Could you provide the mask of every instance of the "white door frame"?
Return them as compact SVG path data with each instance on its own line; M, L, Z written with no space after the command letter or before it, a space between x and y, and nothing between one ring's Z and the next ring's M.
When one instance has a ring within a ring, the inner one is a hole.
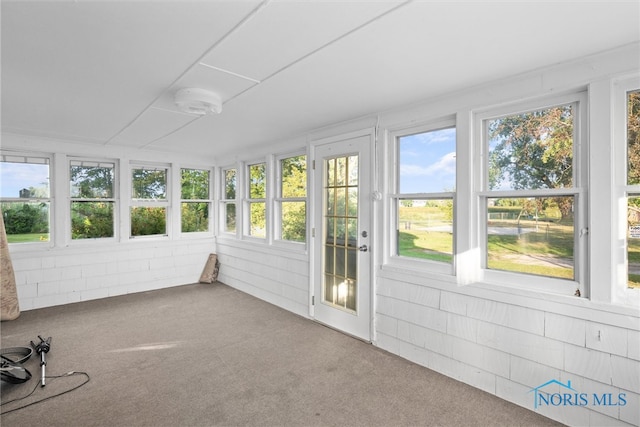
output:
M374 154L375 130L371 128L312 141L309 148L309 172L309 201L310 205L309 220L309 258L310 262L309 305L309 314L311 318L366 341L371 341L373 337L374 297L374 282L375 278L373 268L375 258L374 231L374 213L373 192L375 187L374 182ZM359 217L365 216L368 220L366 225L368 237L364 239L359 235L358 245L365 244L370 248L364 254L368 259L366 270L367 283L368 288L363 296L367 299L360 302L362 314L366 319L366 328L354 329L345 329L339 326L324 322L317 317L317 305L321 303L322 295L317 295L317 283L322 274L322 249L323 205L323 192L319 189L322 185L322 179L318 180L322 176L323 160L316 154L320 147L336 143L344 142L367 137L366 152L362 152L359 164L364 167L360 175L360 181L368 181L369 187L367 194L360 192L359 196L360 204L365 206L359 206Z

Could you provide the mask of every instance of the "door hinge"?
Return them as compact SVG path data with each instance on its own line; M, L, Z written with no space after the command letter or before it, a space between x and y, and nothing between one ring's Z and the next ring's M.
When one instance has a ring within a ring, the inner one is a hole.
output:
M312 228L311 231L311 237L314 238L315 236L315 228Z
M312 296L312 299L311 304L314 305L315 305L315 296Z
M315 160L312 160L312 170L315 170Z

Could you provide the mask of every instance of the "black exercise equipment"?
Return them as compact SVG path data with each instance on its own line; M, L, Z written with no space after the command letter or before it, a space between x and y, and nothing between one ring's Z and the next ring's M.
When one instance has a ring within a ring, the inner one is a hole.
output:
M30 358L33 352L33 350L29 347L12 347L10 348L0 349L0 380L10 383L15 384L23 383L29 380L32 376L30 372L25 368L21 364Z
M45 354L49 352L52 337L48 337L45 341L39 334L38 337L40 339L40 343L36 344L31 340L31 345L36 352L40 355L41 359L41 363L40 363L42 375L41 376L41 387L45 387L45 371L46 365Z

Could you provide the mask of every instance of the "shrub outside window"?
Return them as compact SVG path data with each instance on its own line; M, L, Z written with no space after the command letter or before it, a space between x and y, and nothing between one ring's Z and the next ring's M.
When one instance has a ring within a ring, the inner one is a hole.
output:
M183 233L198 232L205 232L209 231L209 215L211 203L210 188L210 173L208 170L194 169L183 169L181 171L181 230Z
M114 192L115 184L115 162L100 162L88 160L71 160L70 164L71 228L71 235L72 239L114 238L115 222L115 196Z
M452 264L454 259L454 231L453 216L456 181L456 128L447 124L443 127L422 128L416 132L396 135L397 164L396 179L396 193L393 197L395 213L395 256L407 259L417 259Z
M142 166L132 166L132 198L130 211L131 229L131 237L159 235L167 235L167 218L169 205L167 192L168 172L168 168L164 167Z
M247 182L248 192L248 198L247 200L249 219L248 235L255 237L266 238L266 163L256 164L248 165L248 178Z
M484 235L484 265L485 269L519 273L580 282L582 275L578 264L584 252L585 239L580 239L587 231L579 225L585 224L586 211L580 185L587 180L582 176L586 169L582 165L585 159L580 150L581 116L584 112L577 101L573 100L528 110L485 118L483 122L484 144L484 176L483 189L480 193L485 220ZM580 284L575 294L580 295Z
M25 243L46 242L50 241L50 207L51 203L50 194L50 159L45 157L23 156L15 154L2 154L0 164L0 202L8 243Z
M306 216L307 160L306 155L288 157L279 159L279 197L276 198L276 208L279 213L279 237L281 240L304 243L306 240Z

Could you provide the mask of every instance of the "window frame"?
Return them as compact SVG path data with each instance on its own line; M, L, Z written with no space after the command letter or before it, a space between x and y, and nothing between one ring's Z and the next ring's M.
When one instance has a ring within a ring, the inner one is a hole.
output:
M171 237L172 233L171 219L172 217L171 205L172 183L172 168L170 164L136 161L130 163L129 172L129 207L128 205L129 227L128 234L130 239L166 239ZM165 179L165 197L162 199L150 199L134 198L134 192L133 171L137 169L156 170L165 170L166 174ZM151 207L156 208L161 207L165 209L165 231L163 234L141 235L133 235L131 231L132 223L132 209L137 207Z
M628 258L627 219L627 201L628 197L640 196L640 184L629 185L627 180L628 174L627 98L629 92L634 92L640 90L640 77L634 76L614 80L612 89L613 131L613 163L614 187L615 191L614 198L619 203L614 203L614 224L612 228L612 252L614 264L618 266L613 272L614 276L612 294L614 303L630 304L637 306L640 302L640 288L628 288L629 263ZM620 250L620 241L625 242Z
M542 292L589 297L588 242L588 207L587 203L588 191L588 139L587 96L586 90L557 96L550 96L496 106L476 111L473 116L475 161L474 166L475 195L474 199L478 207L476 227L478 239L479 269L477 277L481 282ZM574 276L573 280L510 271L496 270L487 268L487 214L488 198L512 198L547 197L552 196L574 196ZM573 172L572 187L553 189L504 190L488 190L488 156L487 123L493 119L546 109L572 104L574 111Z
M90 157L67 157L67 167L68 177L67 181L69 185L69 202L68 207L69 211L69 220L67 237L70 243L74 245L91 242L98 242L103 243L117 241L119 240L119 232L120 228L119 217L119 178L120 172L118 160L103 158L99 159ZM103 202L105 201L113 203L113 237L91 238L73 239L72 233L71 214L71 208L72 202ZM111 198L87 198L73 197L70 189L71 179L71 168L74 162L81 162L96 163L99 165L104 163L113 164L113 193Z
M48 203L48 230L49 238L47 241L19 242L7 243L14 249L23 248L29 250L36 248L44 249L53 247L57 237L55 227L55 190L55 162L54 155L49 153L17 151L9 150L0 150L1 161L4 162L6 158L42 159L47 161L39 163L30 162L26 161L22 162L12 162L15 163L38 164L48 164L48 198L35 197L23 198L18 197L12 198L0 198L0 203L10 202L11 203L25 201L43 202Z
M237 165L230 165L232 166L221 167L219 170L219 186L220 196L218 202L218 231L220 236L234 237L238 238L240 236L241 228L241 220L239 223L238 219L241 212L238 201L239 199L239 185L241 180L238 171ZM235 175L234 198L226 198L227 171L234 171ZM231 231L227 230L226 223L227 205L235 205L235 229Z
M266 242L270 235L270 214L268 202L269 200L269 176L270 171L269 164L266 160L260 160L244 163L243 172L244 184L242 187L242 204L243 208L242 234L243 239L248 239ZM264 165L264 180L265 192L264 197L258 198L251 197L251 168L259 165ZM265 216L265 232L264 236L256 236L251 233L252 228L251 219L251 208L253 204L263 204Z
M309 176L309 156L306 151L299 151L276 156L276 178L275 195L273 199L274 205L274 228L274 243L279 245L288 246L292 248L305 249L309 240L309 229L308 225L309 221L309 204L308 200L309 194L308 188ZM282 193L283 174L282 167L282 161L287 159L305 156L306 168L305 184L306 186L305 197L284 197ZM282 234L282 229L283 225L282 220L282 208L283 204L288 202L303 202L305 205L305 238L304 242L283 239Z
M457 122L455 117L448 117L423 122L409 126L396 127L389 130L388 135L389 148L388 157L389 167L388 186L389 226L385 257L388 265L392 267L425 271L446 276L455 276L457 255L457 225L456 216L458 176L458 165L456 168L455 189L451 192L419 193L400 193L400 139L403 137L452 128L456 130L456 154L459 150ZM451 263L401 256L398 253L399 216L398 209L401 200L435 200L439 199L452 199L453 209L452 225L453 229L452 240L452 259Z
M179 169L178 179L179 183L179 213L179 234L181 238L200 237L214 235L214 211L213 207L214 199L213 194L214 190L213 181L214 173L212 169L207 167L197 167L181 166ZM208 190L207 199L183 199L182 188L182 176L183 170L195 170L208 172ZM209 205L207 221L207 231L202 231L184 232L182 229L182 207L183 203L206 203Z

